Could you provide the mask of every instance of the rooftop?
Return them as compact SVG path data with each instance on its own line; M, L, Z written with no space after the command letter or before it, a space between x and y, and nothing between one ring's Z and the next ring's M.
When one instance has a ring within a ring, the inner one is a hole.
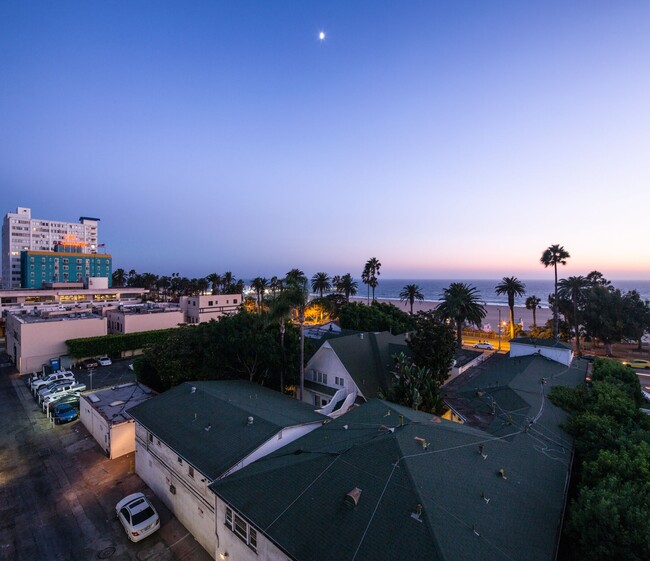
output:
M249 382L233 380L207 381L185 382L131 409L130 414L142 425L170 447L180 456L210 479L215 479L287 427L326 421L327 417L314 412L311 405L298 401L280 393Z
M10 316L23 324L51 323L56 322L85 320L90 319L102 319L101 315L86 311L69 312L65 311L61 312L57 311L55 315L42 315L37 311L36 313L32 312L28 313L11 313Z
M551 339L534 338L526 337L518 337L510 340L510 344L520 344L529 345L537 347L544 347L566 349L572 350L572 346L566 343L565 343Z
M510 426L508 434L498 436L376 399L358 407L280 450L213 484L209 487L281 548L290 557L299 561L320 559L393 561L399 559L498 561L553 561L562 512L572 443L556 424L554 434L538 427L528 431L520 421ZM345 497L355 488L361 490L357 503Z
M107 420L113 424L116 424L130 420L131 416L128 412L129 409L153 397L157 394L146 386L134 382L120 385L84 394L83 397L91 407L97 411Z

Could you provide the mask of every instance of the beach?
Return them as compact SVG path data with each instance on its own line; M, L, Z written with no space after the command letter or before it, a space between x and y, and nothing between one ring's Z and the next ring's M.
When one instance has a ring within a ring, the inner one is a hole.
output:
M509 309L507 305L496 306L488 303L485 307L487 314L483 322L483 326L488 330L496 331L500 317L502 322L509 322ZM525 308L515 306L515 322L518 323L523 319L523 328L528 329L533 325L533 316L532 311ZM548 319L552 319L552 310L548 308L538 308L536 312L536 321L538 326L544 325ZM428 301L414 302L413 312L433 310L440 302ZM397 300L377 298L378 302L390 303L398 307L399 309L408 313L410 309L409 303ZM367 304L367 298L354 297L349 300Z

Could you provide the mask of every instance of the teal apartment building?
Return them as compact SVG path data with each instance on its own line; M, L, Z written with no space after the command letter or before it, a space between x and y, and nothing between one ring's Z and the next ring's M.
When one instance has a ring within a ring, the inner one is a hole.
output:
M31 251L27 250L21 252L21 288L38 289L43 287L43 283L49 282L60 283L70 282L75 283L82 282L89 277L106 277L108 281L108 287L112 286L112 256L108 254L85 253L70 251Z

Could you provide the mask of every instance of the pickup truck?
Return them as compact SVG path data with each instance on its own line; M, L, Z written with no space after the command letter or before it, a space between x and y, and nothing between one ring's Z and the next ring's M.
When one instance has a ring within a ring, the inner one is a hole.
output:
M38 391L52 382L70 380L74 380L74 374L70 371L60 371L48 375L43 378L34 379L31 383L31 390L34 395L36 395Z
M47 406L49 402L65 395L78 395L86 389L86 384L75 382L73 383L59 386L50 393L40 396L40 403L43 411L47 411Z

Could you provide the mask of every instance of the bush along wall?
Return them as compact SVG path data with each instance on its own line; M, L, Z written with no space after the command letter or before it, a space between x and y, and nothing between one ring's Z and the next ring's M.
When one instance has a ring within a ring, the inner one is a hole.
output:
M67 340L66 343L70 355L76 359L104 355L110 355L114 356L129 351L139 350L154 344L165 342L176 328L169 329L149 331L126 334L111 334L104 336L86 338L82 338Z

